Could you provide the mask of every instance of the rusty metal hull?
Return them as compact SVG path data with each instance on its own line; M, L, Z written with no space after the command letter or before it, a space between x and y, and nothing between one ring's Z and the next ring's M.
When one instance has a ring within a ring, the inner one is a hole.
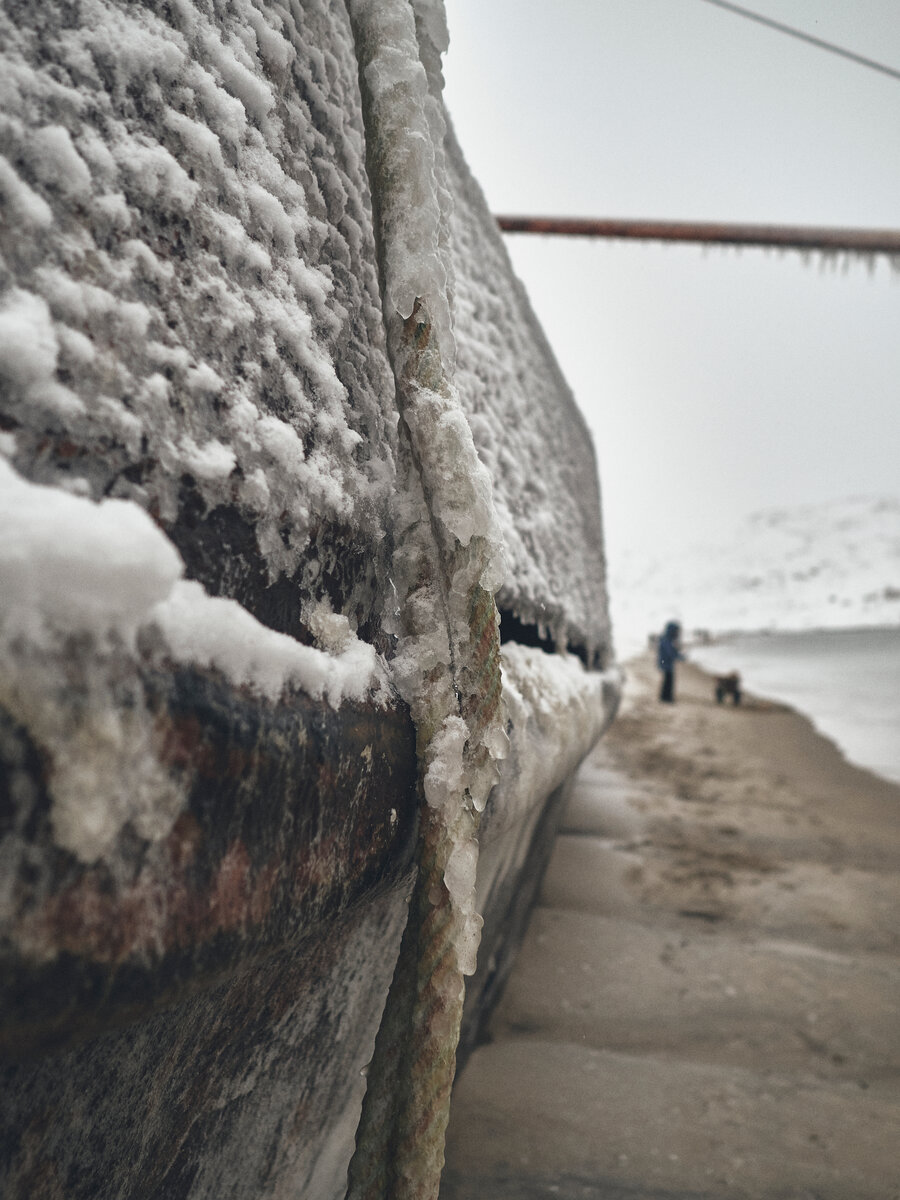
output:
M0 1114L0 1172L4 1194L24 1197L232 1195L335 1194L350 1151L368 1061L405 917L416 825L415 742L408 711L350 704L336 711L298 695L290 705L262 705L209 675L182 670L145 672L140 679L146 710L158 733L163 757L184 788L186 804L162 846L123 834L114 872L105 861L86 867L53 843L45 781L53 763L22 726L0 713L0 793L7 845L19 849L17 863L4 863L17 911L4 925L0 979L0 1055L4 1064Z
M497 228L441 117L439 24L405 0L309 0L289 6L253 2L12 0L0 9L1 189L9 219L0 228L0 497L28 497L0 538L0 655L0 1190L13 1197L341 1200L364 1108L406 1099L385 1140L364 1145L385 1199L436 1195L460 1017L464 1053L499 990L544 862L566 780L615 709L615 687L599 683L611 659L596 462L583 421L506 256ZM366 1079L378 1036L398 1015L386 1001L406 930L417 986L398 1088L379 1069ZM422 208L437 224L411 248L430 262L409 314L395 305L386 272ZM545 707L537 661L524 667L514 712L503 676L501 642L511 636L547 660L557 699ZM110 511L139 533L135 560L108 574ZM414 132L399 107L416 89L376 88L395 68L404 27L403 70L420 89ZM485 915L484 952L463 1012L463 974L471 965L475 899ZM482 870L450 870L456 851L473 852L481 806ZM537 736L548 751L536 765L523 751ZM75 531L71 554L49 510ZM228 611L210 644L202 622ZM561 450L547 458L547 425Z
M191 1196L251 1197L267 1195L340 1196L365 1081L361 1071L371 1051L392 966L391 956L405 922L404 893L396 888L329 922L327 930L226 971L203 989L187 977L180 987L168 989L168 1004L157 1010L144 1006L144 1018L85 1041L67 1051L6 1066L2 1073L3 1194L12 1197L156 1197L171 1200Z
M350 703L337 711L298 694L289 705L264 705L211 676L183 669L141 675L147 714L159 738L160 755L184 790L185 805L162 844L145 843L131 831L122 833L115 862L82 863L55 844L49 820L50 800L41 782L53 768L47 752L33 742L26 731L0 710L3 756L0 766L6 822L28 833L8 840L5 884L15 896L15 910L4 926L0 1052L15 1059L63 1047L93 1033L149 1014L289 946L303 942L375 892L394 890L411 869L416 807L415 735L407 711L399 705L387 711ZM14 804L23 793L29 805Z
M262 712L216 680L185 672L174 681L160 675L145 680L174 767L189 775L189 806L159 855L131 845L131 873L118 881L101 869L62 862L51 841L32 836L18 879L19 918L3 948L0 1119L0 1173L4 1195L27 1197L187 1197L342 1196L375 1037L407 915L416 814L414 741L408 714L400 708L385 718L358 705L334 714L310 703ZM565 782L508 828L489 810L482 836L485 869L492 873L479 970L468 986L459 1057L469 1053L506 977L543 872L568 786ZM3 722L3 779L21 791L21 773L39 781L47 766L23 730ZM39 832L47 800L37 787L26 819ZM376 770L361 772L363 747L372 747Z

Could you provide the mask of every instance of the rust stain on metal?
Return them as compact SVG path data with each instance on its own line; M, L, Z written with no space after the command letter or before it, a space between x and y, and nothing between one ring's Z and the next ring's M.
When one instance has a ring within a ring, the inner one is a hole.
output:
M215 759L203 725L197 716L189 714L174 719L168 712L162 712L157 719L155 732L158 742L158 753L161 761L177 768L208 777L216 773Z
M126 827L111 855L85 866L55 845L49 821L33 847L44 858L21 863L13 883L14 911L4 925L0 1001L7 1011L0 1053L16 1058L133 1016L187 988L203 987L249 959L305 937L378 888L392 885L408 870L414 845L416 802L415 734L407 710L352 703L335 712L300 694L277 706L258 700L205 672L153 672L143 678L144 701L158 756L182 788L183 805L165 839L148 843ZM45 775L49 764L35 748L33 758ZM49 809L45 778L39 806Z
M211 929L238 929L249 917L250 873L250 861L246 848L238 840L231 844L219 864L209 899L209 917Z
M203 832L194 815L184 811L178 817L166 841L166 849L170 857L175 872L183 871L195 858L202 842Z
M262 924L271 911L276 889L288 878L295 905L308 901L312 892L331 891L370 862L374 852L390 849L394 836L389 817L366 826L361 840L349 849L336 833L321 839L313 846L298 846L292 855L274 856L255 869L246 845L238 839L233 839L215 866L208 886L198 886L192 868L203 853L203 835L194 817L183 813L165 844L166 861L154 873L144 870L130 886L114 888L102 866L90 869L72 885L51 896L44 905L23 917L18 928L19 941L39 957L67 952L105 963L120 963L132 956L195 945L217 934Z
M136 956L156 955L161 951L194 946L218 933L238 930L263 921L268 914L280 866L275 860L253 872L246 846L234 840L217 866L210 888L202 890L193 885L190 869L201 849L196 841L170 835L167 869L154 873L144 870L130 887L114 888L102 868L94 868L69 887L50 897L42 907L24 917L18 928L19 943L37 957L55 956L65 952L99 963L118 964Z

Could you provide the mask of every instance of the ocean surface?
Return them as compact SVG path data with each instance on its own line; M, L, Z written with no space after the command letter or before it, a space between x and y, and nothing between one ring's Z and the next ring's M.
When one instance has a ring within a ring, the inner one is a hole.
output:
M848 760L900 784L900 628L738 635L709 646L689 648L688 657L702 667L715 672L740 671L744 690L790 705L810 718L818 730L837 744Z

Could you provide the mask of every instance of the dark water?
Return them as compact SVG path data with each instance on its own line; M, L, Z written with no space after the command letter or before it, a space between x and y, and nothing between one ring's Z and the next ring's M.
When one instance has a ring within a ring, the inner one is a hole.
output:
M734 669L740 670L746 690L788 704L808 716L819 730L837 744L850 761L900 783L900 628L887 629L826 631L737 636L714 646L691 649L689 657L701 666L718 673Z

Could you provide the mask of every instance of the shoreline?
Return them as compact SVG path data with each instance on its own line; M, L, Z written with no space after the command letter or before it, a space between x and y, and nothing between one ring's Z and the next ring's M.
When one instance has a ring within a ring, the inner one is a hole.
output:
M782 635L796 636L806 634L831 634L881 632L900 632L900 624L880 623L871 624L837 625L806 625L795 627L772 627L746 628L710 633L710 643L692 642L686 644L689 649L705 644L717 645L722 642L744 637L771 637L776 638Z
M688 662L710 673L739 669L746 692L786 705L812 722L817 733L834 743L850 764L865 769L891 782L900 784L900 751L894 731L900 714L900 627L873 627L832 630L779 631L775 633L743 633L705 645L696 643L687 648Z
M794 628L782 627L737 628L729 630L705 631L709 638L708 642L694 640L690 634L683 639L682 649L689 653L698 649L715 648L741 638L777 639L781 637L801 637L805 635L877 634L900 633L900 624L879 623L870 625L863 624L845 625L805 625ZM648 639L653 633L625 636L621 665L638 660L648 653ZM618 650L618 642L614 637L614 644Z
M713 702L713 673L690 661L679 664L675 706L660 706L655 697L658 673L648 655L627 662L625 698L618 718L599 753L606 749L628 774L655 773L660 765L660 743L671 748L677 790L693 787L692 800L715 804L716 784L755 775L747 800L768 781L791 796L796 821L810 820L817 827L822 816L834 820L845 836L847 854L864 844L867 825L894 830L897 840L890 843L900 852L900 784L848 759L837 742L818 728L813 717L785 701L748 691L736 711L729 700L720 705ZM685 739L681 754L672 743L676 735ZM654 747L646 754L643 745Z
M802 712L751 694L740 708L715 704L710 676L690 662L679 665L675 706L656 701L657 672L646 654L629 663L621 713L579 773L525 942L487 1035L458 1081L451 1116L442 1200L612 1200L770 1200L816 1196L826 1200L892 1200L900 1195L894 1133L900 1121L900 1034L895 1001L900 991L900 786L848 761Z

